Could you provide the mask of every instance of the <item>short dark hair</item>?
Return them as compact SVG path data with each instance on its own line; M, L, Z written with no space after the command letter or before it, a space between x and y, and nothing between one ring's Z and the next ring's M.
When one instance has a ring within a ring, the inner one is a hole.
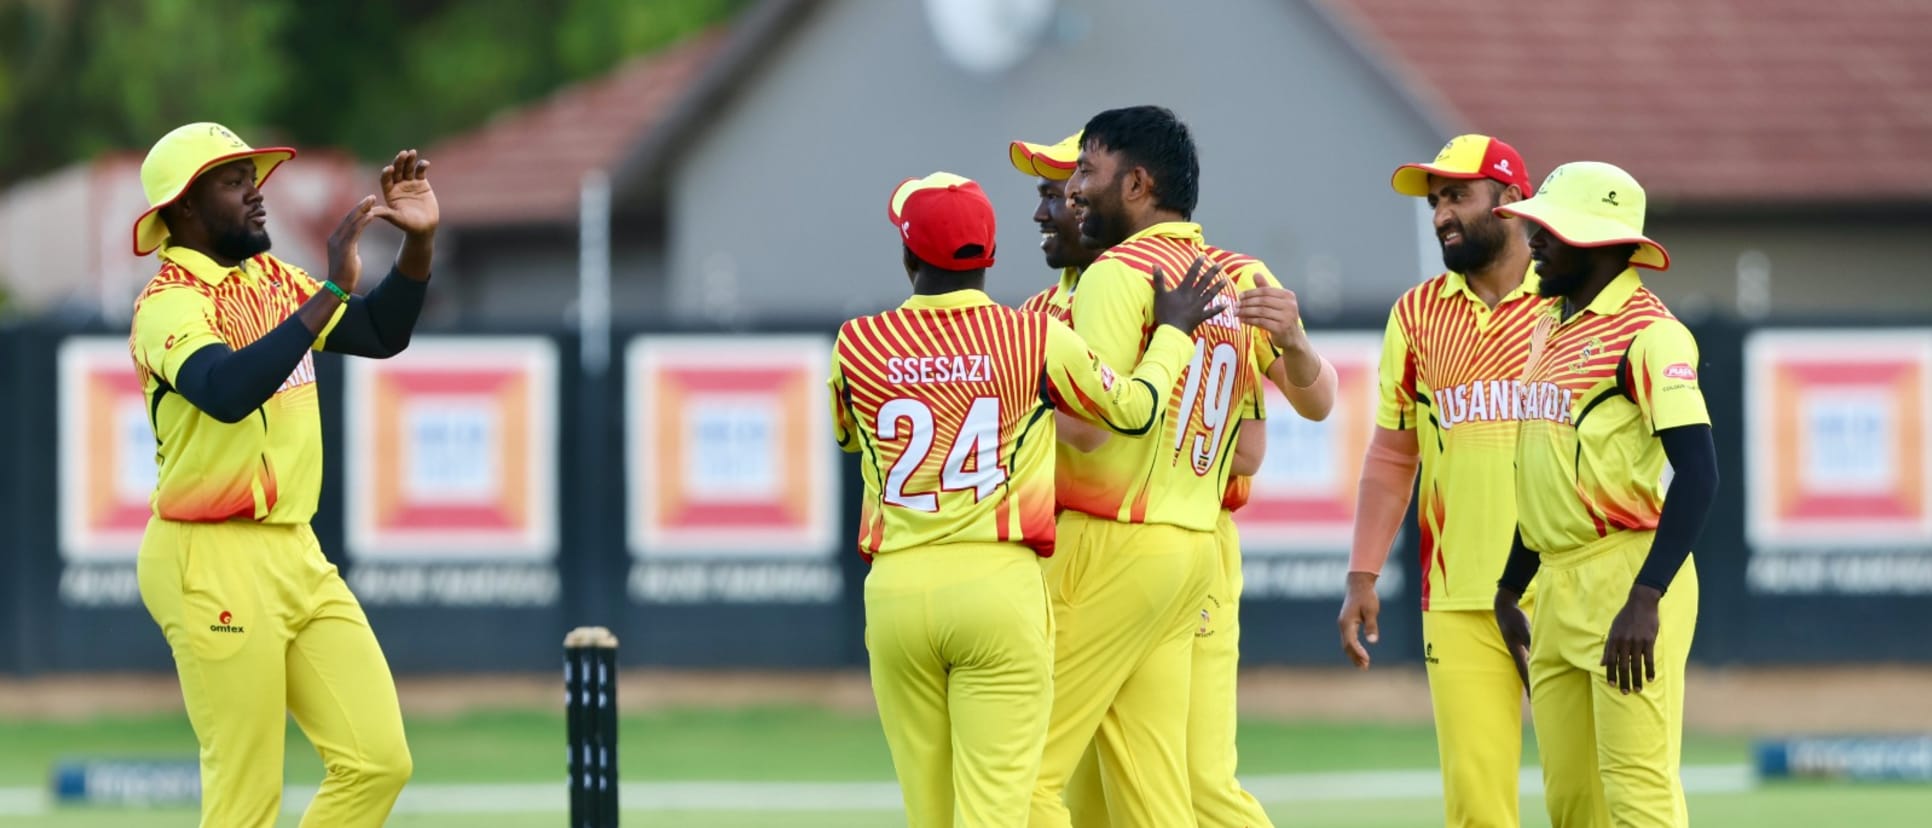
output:
M1083 128L1082 145L1119 153L1128 165L1145 167L1155 181L1156 206L1177 212L1189 219L1198 201L1199 163L1195 145L1185 124L1168 108L1155 106L1135 106L1104 111L1092 117Z

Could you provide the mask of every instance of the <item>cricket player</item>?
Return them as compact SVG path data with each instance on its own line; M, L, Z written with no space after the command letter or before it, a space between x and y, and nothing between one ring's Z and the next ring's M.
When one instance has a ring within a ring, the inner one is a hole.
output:
M151 148L140 170L150 209L134 223L134 254L159 253L161 267L136 300L129 343L157 440L158 479L137 563L143 602L170 645L188 714L200 745L203 828L270 828L281 810L285 723L290 713L320 753L327 773L301 825L358 828L381 826L413 769L391 673L364 613L310 530L324 468L312 350L381 358L407 347L430 279L438 205L427 179L428 162L409 149L380 172L380 198L367 196L348 212L329 239L326 282L270 254L262 184L294 151L285 147L254 149L218 123L193 123L170 131ZM364 298L352 295L360 280L359 234L379 217L406 235L393 268Z
M1513 490L1518 413L1513 391L1528 354L1531 331L1550 301L1540 296L1521 222L1492 214L1492 209L1526 199L1532 187L1526 165L1515 148L1491 136L1468 134L1448 140L1432 162L1401 165L1390 182L1398 194L1428 199L1445 272L1403 293L1389 312L1380 364L1376 426L1361 472L1347 592L1338 620L1343 652L1362 670L1371 663L1359 636L1377 641L1379 608L1375 585L1415 488L1419 488L1424 650L1442 775L1446 827L1508 828L1518 825L1518 780L1521 763L1523 683L1493 617L1493 581L1500 576L1517 520Z
M1063 322L997 305L982 290L995 253L995 213L976 182L941 172L899 184L887 213L901 240L914 295L897 310L851 320L839 330L829 385L839 445L862 454L867 493L861 516L860 551L873 565L865 584L866 634L875 697L912 826L953 826L956 811L966 826L1015 826L1024 822L1045 736L1052 682L1053 621L1039 558L1055 552L1052 411L1065 411L1130 436L1152 428L1191 351L1190 331L1223 310L1217 270L1197 266L1171 291L1156 290L1153 338L1131 377L1119 377Z
M1543 295L1559 299L1534 329L1520 397L1510 405L1523 413L1517 456L1518 529L1495 597L1494 612L1507 644L1528 649L1526 670L1551 822L1558 828L1689 826L1679 772L1685 672L1697 618L1698 581L1691 555L1713 501L1719 477L1709 417L1698 383L1699 351L1691 334L1644 285L1637 268L1668 269L1666 249L1643 235L1646 193L1628 173L1610 164L1585 161L1558 166L1529 200L1497 207L1497 214L1520 217L1535 227L1529 240ZM1532 576L1538 583L1533 629L1516 606ZM1674 474L1667 486L1661 481L1667 460Z
M1197 630L1189 708L1188 766L1191 793L1199 825L1231 825L1264 826L1272 824L1258 802L1237 781L1235 737L1241 575L1238 531L1232 514L1248 502L1252 476L1258 472L1265 453L1266 429L1254 424L1239 430L1216 534L1220 552L1220 573L1206 608L1215 625ZM1033 217L1043 233L1041 245L1048 267L1060 270L1060 279L1020 306L1068 320L1080 275L1099 253L1080 242L1079 226L1065 197L1065 185L1077 164L1082 134L1078 132L1054 144L1013 141L1009 147L1010 162L1022 173L1036 178L1040 200ZM1097 748L1090 746L1069 778L1064 795L1074 828L1106 828L1109 824ZM1335 383L1330 380L1305 388L1286 387L1296 408L1312 419L1321 420L1332 407ZM1107 432L1078 421L1060 423L1061 458L1071 450L1090 452L1107 439ZM1207 245L1208 260L1222 264L1241 286L1267 271L1261 262ZM1242 419L1253 421L1266 419L1262 395L1256 393ZM1061 461L1060 486L1075 486L1069 472L1078 461Z
M1088 454L1062 453L1061 528L1068 541L1049 564L1056 628L1053 715L1032 808L1032 826L1069 826L1064 789L1082 755L1096 739L1111 824L1125 826L1194 825L1188 769L1189 716L1195 635L1213 630L1206 606L1220 579L1220 552L1214 535L1242 417L1256 391L1255 354L1265 352L1260 369L1292 376L1299 387L1314 386L1325 371L1322 360L1307 343L1288 292L1272 285L1240 293L1241 312L1217 317L1197 333L1189 369L1165 410L1160 431L1137 439L1111 438ZM1107 361L1137 360L1150 320L1151 279L1210 258L1199 227L1189 220L1197 197L1198 163L1188 129L1165 108L1136 107L1099 113L1082 130L1080 155L1065 190L1078 215L1083 245L1105 251L1080 276L1072 323ZM1257 346L1244 323L1264 326L1276 339Z

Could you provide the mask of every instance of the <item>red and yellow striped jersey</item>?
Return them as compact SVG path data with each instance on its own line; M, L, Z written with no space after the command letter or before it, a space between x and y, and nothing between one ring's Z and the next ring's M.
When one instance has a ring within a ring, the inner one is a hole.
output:
M1187 337L1174 329L1159 330L1130 378L1122 380L1065 323L998 305L980 290L964 290L940 295L915 295L896 310L848 321L837 335L830 383L837 440L844 450L861 453L866 490L858 545L865 558L915 547L961 542L1011 542L1025 544L1043 556L1052 554L1055 533L1054 422L1049 409L1058 408L1127 436L1148 432L1191 349Z
M1516 458L1519 519L1525 547L1546 554L1567 552L1618 531L1655 529L1662 512L1665 457L1657 431L1711 422L1698 382L1699 352L1693 336L1646 287L1635 268L1625 270L1584 309L1559 322L1560 302L1550 304L1533 339L1531 363L1524 378L1521 406L1524 417Z
M1551 302L1538 295L1538 279L1533 270L1492 309L1470 289L1462 273L1444 273L1406 292L1393 306L1386 327L1379 371L1378 426L1416 432L1421 461L1418 509L1423 610L1489 610L1516 528L1514 465L1520 410L1513 401L1529 354L1531 331Z
M1063 322L1071 324L1071 306L1080 275L1080 269L1069 267L1062 270L1060 281L1028 298L1019 306L1019 310L1026 312L1040 312L1045 313Z
M1214 531L1227 494L1230 461L1244 411L1252 410L1258 371L1272 367L1274 352L1255 343L1267 340L1242 324L1234 311L1240 284L1256 263L1248 259L1223 292L1228 310L1196 329L1189 365L1169 397L1157 431L1139 439L1111 439L1091 453L1065 452L1059 497L1062 507L1121 522L1170 524L1197 531ZM1138 359L1152 325L1151 271L1158 266L1171 285L1183 278L1194 258L1208 252L1197 223L1170 222L1153 225L1103 253L1081 276L1078 297L1072 305L1073 324L1102 360L1117 365Z
M158 480L150 501L156 517L176 521L215 522L237 519L286 524L309 522L316 511L323 468L320 422L313 358L306 355L278 391L252 417L230 425L202 412L172 390L186 357L203 347L221 342L238 351L286 320L322 286L307 273L266 253L226 269L202 254L184 247L166 246L159 250L164 265L136 299L130 335L130 350L141 381L157 443ZM313 347L319 350L341 314L340 307Z

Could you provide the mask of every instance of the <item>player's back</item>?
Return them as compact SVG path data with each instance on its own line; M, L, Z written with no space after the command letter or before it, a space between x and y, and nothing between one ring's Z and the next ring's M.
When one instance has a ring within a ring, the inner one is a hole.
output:
M1257 377L1250 357L1253 333L1237 317L1238 286L1225 270L1228 285L1222 292L1226 310L1194 329L1194 354L1168 399L1157 432L1135 439L1111 439L1088 455L1073 457L1060 496L1063 507L1123 522L1169 524L1199 531L1214 531L1226 492L1233 449L1243 411L1252 407ZM1197 236L1152 233L1136 237L1103 253L1081 278L1081 298L1073 304L1076 330L1108 361L1130 363L1136 354L1122 353L1121 336L1130 337L1129 347L1144 347L1151 329L1151 272L1158 266L1170 285L1184 277L1196 257L1211 251Z
M849 408L866 486L859 538L861 553L869 557L915 547L962 542L1019 542L1050 555L1054 541L1053 430L1043 386L1049 318L985 302L948 306L905 307L849 321L841 328L835 348L836 369L843 380L842 403Z

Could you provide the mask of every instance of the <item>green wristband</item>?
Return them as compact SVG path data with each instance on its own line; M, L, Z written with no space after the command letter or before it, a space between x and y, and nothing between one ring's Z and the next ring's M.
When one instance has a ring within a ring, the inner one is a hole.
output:
M338 297L341 301L346 302L350 301L351 296L348 292L338 285L330 281L324 281L321 283L324 288Z

